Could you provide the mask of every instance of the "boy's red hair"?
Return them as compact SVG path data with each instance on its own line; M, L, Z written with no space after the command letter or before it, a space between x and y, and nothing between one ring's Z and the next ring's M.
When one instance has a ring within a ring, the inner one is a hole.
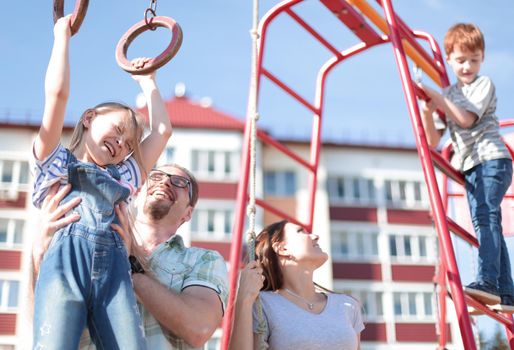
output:
M454 50L457 47L464 51L474 52L480 50L484 53L485 47L485 42L483 34L476 25L469 23L459 23L452 26L447 32L444 39L444 44L446 55L449 56Z

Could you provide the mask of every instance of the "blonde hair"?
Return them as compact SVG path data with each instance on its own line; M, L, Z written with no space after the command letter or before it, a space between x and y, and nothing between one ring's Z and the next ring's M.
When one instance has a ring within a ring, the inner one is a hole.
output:
M465 51L474 52L480 50L485 54L485 40L483 34L476 25L469 23L458 23L450 27L445 36L444 41L444 46L447 57L454 51L455 47L458 47Z
M136 161L144 178L146 177L144 173L145 166L142 158L140 146L144 131L144 121L142 117L127 105L117 102L107 102L96 105L95 107L87 109L81 116L73 132L69 146L70 151L74 152L81 142L85 132L84 121L90 111L95 111L95 117L107 114L110 112L118 110L124 110L128 112L131 118L132 123L132 127L134 131L133 138L134 140L133 151L132 155Z

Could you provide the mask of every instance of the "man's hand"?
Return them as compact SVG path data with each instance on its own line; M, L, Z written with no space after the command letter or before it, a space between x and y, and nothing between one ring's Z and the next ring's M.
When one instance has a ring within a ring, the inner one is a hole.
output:
M47 250L52 238L56 231L78 220L81 216L77 213L72 213L66 216L64 215L68 213L81 202L81 198L77 197L64 204L59 205L63 198L68 194L71 189L71 185L67 185L59 189L59 182L50 187L49 191L42 204L41 211L41 233L36 235L33 243L32 252L34 268L34 273L37 275L40 263Z

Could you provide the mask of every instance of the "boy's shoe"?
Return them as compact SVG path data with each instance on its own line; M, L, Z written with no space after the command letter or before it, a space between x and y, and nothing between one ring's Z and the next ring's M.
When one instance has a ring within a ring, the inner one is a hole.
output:
M500 304L501 300L500 296L499 296L494 288L490 287L484 283L474 282L464 287L464 291L466 294L483 303L483 304L490 305Z
M512 314L514 313L514 297L509 295L502 295L501 297L501 301L499 304L493 305L492 304L491 309L498 311L503 313Z

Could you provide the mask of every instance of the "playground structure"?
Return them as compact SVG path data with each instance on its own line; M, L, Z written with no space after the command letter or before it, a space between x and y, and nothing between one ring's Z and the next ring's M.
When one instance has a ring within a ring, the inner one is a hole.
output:
M258 30L253 33L256 40L253 77L255 84L250 97L248 121L245 129L241 176L238 189L237 204L230 261L231 266L238 266L241 259L241 246L246 203L250 201L252 205L250 212L255 215L254 203L276 215L302 226L308 231L312 231L315 205L315 195L321 143L321 132L326 79L331 70L347 59L378 45L388 43L392 45L404 92L429 195L431 208L440 245L441 262L435 279L439 285L438 295L439 305L438 319L439 349L444 349L448 338L446 324L446 296L450 294L455 307L464 349L476 349L467 306L474 307L505 326L510 349L514 349L514 322L512 316L493 311L472 298L464 295L450 234L452 232L474 246L479 246L476 237L447 216L448 198L454 195L448 191L448 179L463 185L463 176L450 165L451 148L447 145L441 154L428 146L421 122L417 99L426 99L424 93L413 83L408 67L407 57L437 85L442 88L449 85L442 55L438 45L430 34L420 31L413 31L398 17L393 8L391 0L376 0L384 13L384 17L365 0L319 0L363 42L341 51L335 47L295 12L294 7L305 0L285 0L274 7L261 19ZM268 26L281 14L288 15L334 55L319 70L314 104L308 101L264 67L263 62ZM306 220L297 219L247 192L248 186L254 186L253 161L256 138L280 151L307 169L309 173L308 190L308 214ZM307 161L264 133L257 132L255 123L260 85L263 75L313 114L312 138L310 145L310 160ZM148 68L137 73L143 74L158 68L167 63L179 50L182 40L182 33L179 27L171 18L156 16L156 0L151 0L150 6L145 12L145 19L131 27L118 43L116 57L119 64L126 71L134 73L126 57L128 46L144 30L154 30L156 26L168 28L173 33L170 45L157 57L152 59ZM230 294L223 326L222 348L227 349L230 335L238 270L232 268L230 276ZM72 19L72 34L77 33L84 19L89 0L77 0ZM63 15L63 0L54 0L54 21ZM434 165L444 174L441 186L437 182ZM427 52L418 40L426 41L431 52ZM502 122L500 126L514 126L514 121ZM514 154L509 146L510 154Z
M514 350L514 322L512 316L493 311L472 298L464 295L450 232L478 247L477 238L446 215L449 195L447 181L451 180L463 184L463 176L449 164L451 148L446 146L441 154L428 146L421 120L417 99L427 99L413 82L409 71L407 57L437 85L442 88L449 85L442 54L435 39L426 32L411 30L395 13L391 0L376 0L383 12L383 16L365 0L319 0L363 42L341 51L335 47L295 12L294 7L304 0L285 0L275 6L263 16L254 35L256 39L253 78L255 91L251 91L242 154L241 179L239 183L230 259L230 266L239 266L241 259L241 244L247 204L249 202L250 222L255 214L255 204L276 215L302 226L308 231L312 232L315 204L315 198L321 141L321 133L326 79L332 69L345 60L380 44L391 44L398 69L414 133L416 144L428 190L431 209L440 247L440 264L435 281L439 284L438 296L439 304L438 309L439 349L445 349L448 337L446 327L446 296L451 295L455 308L464 349L473 350L477 348L467 307L472 306L505 326L509 347ZM267 31L271 23L280 15L287 15L303 28L334 55L319 70L315 90L315 101L311 103L265 68L263 62L266 46ZM263 143L275 148L308 170L308 213L306 219L301 220L290 215L258 198L253 197L255 144L257 136ZM312 137L310 144L310 160L306 160L266 134L256 131L256 120L262 76L266 78L313 114ZM230 272L230 291L228 305L223 322L222 349L227 349L231 330L238 271L235 267ZM437 184L435 166L444 174L441 186ZM431 52L427 51L417 40L425 40ZM503 122L501 126L513 126L514 122ZM249 250L253 254L251 243ZM250 184L250 195L247 190Z
M121 68L131 74L147 74L160 68L170 61L180 49L182 42L182 31L179 25L171 18L163 16L158 16L156 12L157 6L157 0L150 0L149 6L144 12L144 19L133 25L120 39L116 47L116 61ZM127 58L127 53L129 46L138 35L148 30L154 31L158 27L163 27L169 29L172 34L169 44L158 56L150 59L143 69L135 69ZM76 0L74 9L71 15L71 34L74 35L78 32L85 18L90 0ZM53 5L53 18L55 23L60 18L64 16L64 0L54 0Z

